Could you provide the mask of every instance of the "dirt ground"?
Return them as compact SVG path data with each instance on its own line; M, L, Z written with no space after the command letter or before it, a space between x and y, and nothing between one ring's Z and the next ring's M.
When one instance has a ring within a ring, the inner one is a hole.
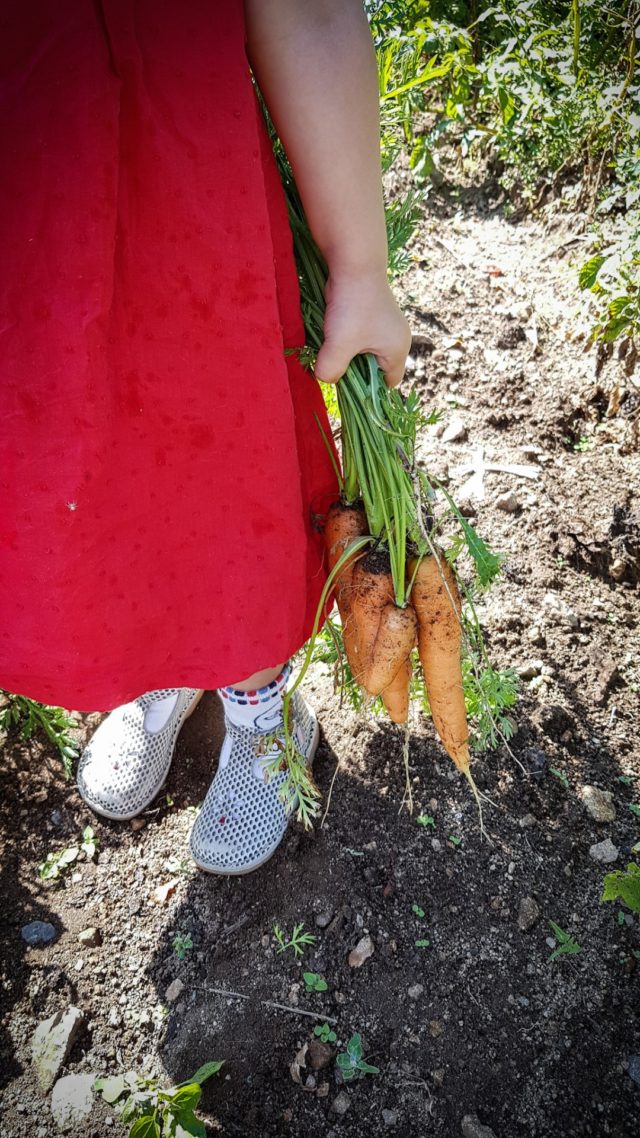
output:
M488 193L432 195L402 289L416 335L406 383L445 418L422 436L421 459L441 476L492 545L506 554L504 573L481 608L492 660L523 672L513 743L477 761L476 780L494 805L484 804L490 841L481 839L473 797L436 742L429 722L416 717L409 752L414 815L401 808L406 781L398 732L339 707L326 666L316 664L306 689L323 725L315 772L324 795L340 763L326 824L310 833L292 827L271 863L241 880L207 877L190 866L186 842L196 806L204 797L215 763L220 727L215 695L208 693L182 732L165 794L144 816L142 828L95 820L46 747L9 738L0 767L3 978L0 1033L3 1136L45 1138L55 1127L31 1066L31 1040L37 1023L73 1004L86 1018L63 1072L102 1074L134 1069L178 1081L209 1059L225 1059L223 1073L207 1085L202 1111L212 1134L259 1136L461 1135L462 1117L473 1114L499 1138L632 1138L639 1130L640 1088L629 1073L629 1061L640 1053L639 920L600 900L606 866L594 860L589 848L609 837L624 868L640 835L640 820L628 806L640 802L639 685L640 462L638 448L640 376L630 357L600 360L586 346L587 321L572 267L583 242L580 220L556 210L543 220L509 221ZM74 843L89 823L100 840L96 862L82 861L58 883L40 883L35 869L48 853ZM293 1079L289 1065L325 1017L338 1036L328 1065ZM366 1056L380 1071L340 1086L334 1055L359 1031ZM288 932L300 921L316 938L300 960L275 950L274 921ZM595 822L580 796L586 784L612 792L616 818ZM109 1109L99 1104L77 1135L125 1134ZM27 948L20 928L35 918L52 922L57 933L49 947ZM582 951L553 959L552 920L576 939ZM349 952L368 934L375 951L357 970L348 964ZM303 970L323 975L327 991L306 993ZM467 483L483 452L482 501ZM100 945L86 948L77 936L90 925L100 929ZM190 935L193 945L180 961L172 944L177 934ZM87 716L78 734L87 737L100 718ZM155 889L173 882L165 901L154 899Z

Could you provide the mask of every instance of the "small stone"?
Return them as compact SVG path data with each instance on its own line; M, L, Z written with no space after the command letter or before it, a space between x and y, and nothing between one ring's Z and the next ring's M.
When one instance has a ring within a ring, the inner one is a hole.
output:
M610 822L615 820L616 814L612 792L603 790L595 786L589 785L584 785L581 792L581 797L587 811L592 818L599 822Z
M518 823L521 829L525 829L533 827L537 822L537 818L533 814L529 813L520 818Z
M314 1037L309 1044L307 1056L310 1068L316 1071L324 1069L332 1061L334 1053L333 1049L327 1044L318 1038Z
M636 1085L640 1087L640 1055L639 1055L629 1057L628 1068L628 1072L629 1076Z
M102 938L100 930L96 927L89 927L78 934L78 941L82 944L88 947L98 947L102 942Z
M540 916L540 910L538 905L532 897L527 896L520 899L517 922L518 928L522 931L528 931L534 927Z
M323 929L327 927L330 923L333 917L333 913L320 913L315 916L315 924L317 928Z
M496 1138L494 1132L488 1127L480 1123L476 1115L468 1115L463 1117L461 1127L464 1138Z
M626 571L626 565L624 561L619 558L615 558L611 563L609 567L609 573L612 578L618 582L622 580Z
M440 1087L443 1085L446 1074L446 1069L442 1068L431 1071L433 1082L436 1087Z
M545 938L545 942L549 948L554 949L557 947L557 943L554 937L549 936Z
M66 1130L77 1125L90 1115L94 1102L94 1094L93 1087L95 1075L72 1074L63 1077L57 1081L53 1089L51 1101L51 1110L55 1121L60 1129Z
M346 1092L343 1090L336 1096L331 1105L331 1110L337 1115L342 1116L346 1113L350 1106L350 1099Z
M109 1026L116 1028L120 1027L122 1023L122 1016L119 1009L115 1006L111 1008L108 1019Z
M62 825L63 819L62 812L58 809L54 809L50 816L50 821L52 826L57 829Z
M460 418L454 416L444 430L441 437L444 443L461 442L467 438L467 428Z
M589 850L589 856L595 861L604 864L610 864L616 861L619 855L619 850L613 843L610 838L606 839L591 846Z
M387 1109L382 1109L382 1118L384 1125L390 1128L396 1126L398 1118L397 1112Z
M514 491L508 491L498 495L495 499L495 507L507 513L515 513L519 508L520 503Z
M32 1044L32 1056L38 1082L43 1092L47 1093L53 1085L74 1043L84 1019L82 1010L70 1006L65 1012L58 1012L38 1025L34 1034Z
M546 593L543 598L543 604L549 610L549 614L561 623L565 623L571 628L576 629L579 625L579 618L561 598L557 594L551 593Z
M356 946L350 953L348 959L349 966L353 968L360 968L373 954L375 950L374 944L370 935L363 936Z
M408 988L408 996L413 1000L417 1000L423 994L424 990L424 986L418 983Z
M541 781L545 776L547 768L547 758L545 752L536 747L530 747L525 751L524 756L532 778L537 781Z
M168 1002L173 1003L178 999L184 990L185 986L182 980L179 977L174 979L165 992L165 998Z
M146 820L143 818L134 818L129 821L130 828L133 832L137 832L143 829L146 825Z
M330 1089L329 1083L324 1082L317 1088L316 1093L316 1097L320 1098L324 1098L328 1097Z
M521 679L528 680L532 679L540 674L544 667L544 661L537 659L535 659L518 666L516 669L518 675Z
M43 921L37 920L26 925L21 928L21 938L31 947L39 947L50 943L56 937L56 929L51 923Z
M434 851L437 852L441 851L442 847L442 842L436 838L431 838L431 846Z
M130 915L134 916L140 913L142 905L141 898L133 897L128 900L127 905L128 911Z

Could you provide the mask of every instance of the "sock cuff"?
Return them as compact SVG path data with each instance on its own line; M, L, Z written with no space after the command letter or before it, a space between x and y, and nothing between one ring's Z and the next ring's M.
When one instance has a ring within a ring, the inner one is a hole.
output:
M273 682L258 689L247 691L236 689L231 686L218 688L221 698L230 705L250 707L257 707L263 704L270 703L276 695L281 695L284 691L291 672L291 666L288 662Z

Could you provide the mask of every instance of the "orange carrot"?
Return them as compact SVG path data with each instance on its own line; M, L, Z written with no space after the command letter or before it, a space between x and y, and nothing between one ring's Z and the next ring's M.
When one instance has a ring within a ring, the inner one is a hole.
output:
M385 688L382 693L382 698L392 722L401 725L407 723L409 706L409 688L412 671L410 658L406 658L391 682Z
M325 548L327 565L330 572L353 539L368 533L368 525L365 513L361 507L346 505L339 501L330 506L325 526ZM355 624L352 613L352 579L357 557L346 561L336 580L335 587L335 595L341 619L344 648L352 673L357 665Z
M371 552L358 562L353 571L352 583L353 585L351 607L356 630L356 663L352 670L358 683L363 683L370 664L383 609L394 599L394 588L387 557L377 552Z
M376 696L382 694L393 681L401 666L408 658L415 644L417 627L417 619L412 607L401 608L392 603L383 609L370 663L364 678L364 686L370 694Z
M417 571L411 597L418 621L418 647L433 721L445 749L459 769L469 777L470 762L468 729L461 673L461 602L455 574L443 555L425 557ZM409 567L409 572L414 574L415 560Z

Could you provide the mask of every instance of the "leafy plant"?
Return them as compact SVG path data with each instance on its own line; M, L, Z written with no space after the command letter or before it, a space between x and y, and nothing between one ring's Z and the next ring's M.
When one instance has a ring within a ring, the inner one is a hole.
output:
M570 786L569 780L567 774L559 768L553 767L549 767L550 772L563 786L565 790L569 790Z
M462 842L462 838L456 835L450 834L448 837L448 841L452 843L456 847L460 846Z
M628 806L629 809L636 817L640 817L640 805L631 802Z
M415 902L412 905L412 911L419 919L423 919L425 916L425 910Z
M337 1037L335 1032L330 1028L329 1024L326 1023L314 1026L314 1035L318 1037L323 1043L332 1043L336 1042Z
M61 851L48 853L45 861L39 864L37 868L38 877L43 881L60 879L77 860L81 851L85 853L88 860L92 860L96 852L98 841L91 826L86 826L83 832L82 842L77 845L67 847Z
M573 955L582 951L582 947L578 943L571 935L563 930L554 921L550 920L549 924L558 943L556 947L548 958L549 962L562 955Z
M172 942L173 950L180 961L185 960L188 953L193 947L193 941L189 933L177 933Z
M435 820L433 816L426 814L419 814L416 819L417 824L425 828L430 826L435 828Z
M69 731L77 726L77 722L62 708L43 704L23 696L2 692L5 704L0 713L0 729L6 731L17 730L24 739L28 740L35 736L44 735L57 749L62 759L65 776L68 780L72 774L72 765L79 752L78 745L69 735Z
M359 1075L363 1076L367 1074L379 1074L379 1068L369 1064L364 1060L361 1035L357 1033L351 1037L346 1046L346 1051L338 1054L336 1060L337 1065L341 1072L343 1080L347 1081Z
M132 1071L119 1075L99 1078L94 1083L95 1090L101 1094L104 1101L113 1106L122 1122L130 1125L129 1138L206 1138L205 1125L196 1116L195 1111L200 1099L202 1084L222 1067L224 1061L212 1061L203 1065L191 1078L168 1089L163 1089L156 1079L143 1077Z
M423 939L418 939L414 941L415 947L421 948L425 948L430 946L430 940L422 938Z
M278 943L277 953L281 953L291 948L295 957L303 956L304 948L316 942L316 937L312 934L308 932L301 932L304 928L304 921L294 925L290 940L286 940L285 935L278 924L274 922L273 929L273 933Z
M604 879L604 884L601 902L621 900L631 911L640 913L640 866L632 861L627 866L626 871L616 870L607 874Z
M303 978L308 992L314 991L319 992L326 991L328 986L326 982L322 976L313 972L303 972Z

